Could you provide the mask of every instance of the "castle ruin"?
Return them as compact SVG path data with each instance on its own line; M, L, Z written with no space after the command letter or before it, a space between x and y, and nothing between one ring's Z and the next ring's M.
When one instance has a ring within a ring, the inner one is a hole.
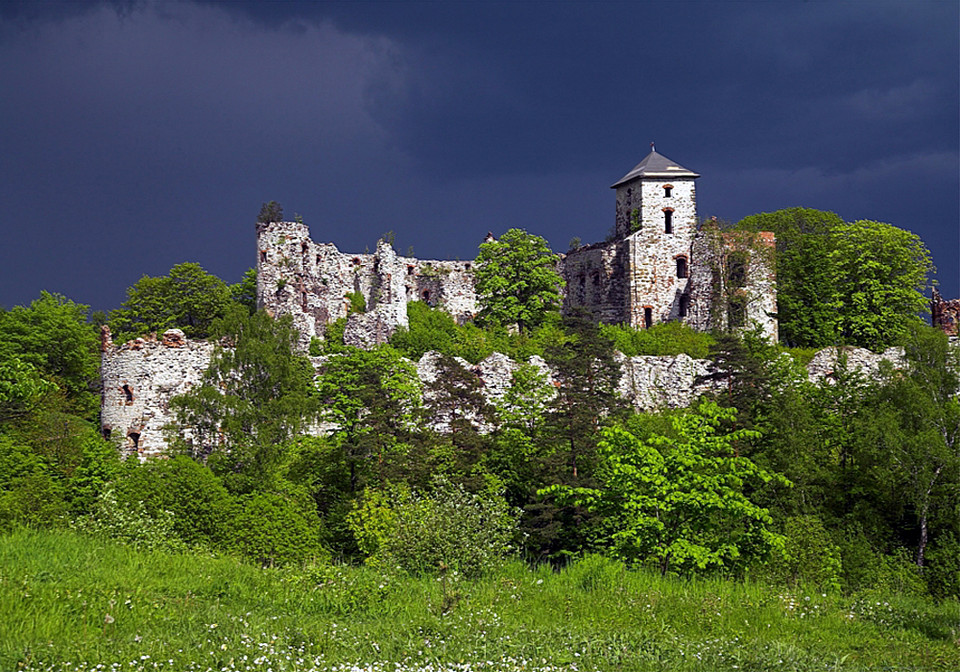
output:
M612 187L616 190L615 228L610 241L578 247L561 256L560 271L565 281L563 311L584 310L601 322L647 328L661 322L679 320L700 331L759 327L770 340L777 340L776 291L773 258L773 233L722 232L711 222L698 227L695 186L698 175L653 151ZM397 255L388 241L380 240L374 253L354 254L340 252L334 244L313 242L308 227L298 221L257 224L257 303L275 315L291 315L301 334L301 345L305 350L313 337L322 337L327 324L346 317L346 343L366 347L385 342L396 329L407 325L406 303L419 300L441 308L461 322L472 319L478 310L471 261L422 260ZM350 310L357 302L365 305L366 311Z

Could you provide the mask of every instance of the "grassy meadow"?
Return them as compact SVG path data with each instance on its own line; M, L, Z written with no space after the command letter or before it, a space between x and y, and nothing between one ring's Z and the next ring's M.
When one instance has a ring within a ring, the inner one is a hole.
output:
M415 578L384 568L319 565L305 569L260 569L231 558L143 551L66 531L20 532L0 537L0 669L37 671L172 670L198 671L421 670L960 670L960 604L869 592L848 597L720 579L674 579L643 571L627 571L614 562L593 555L558 572L511 562L471 582L454 575Z

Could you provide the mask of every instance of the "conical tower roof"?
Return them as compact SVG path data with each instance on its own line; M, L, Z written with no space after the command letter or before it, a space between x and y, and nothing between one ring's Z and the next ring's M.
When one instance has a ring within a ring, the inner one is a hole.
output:
M683 167L652 149L650 153L636 166L610 188L614 188L638 178L655 178L659 179L676 177L691 178L696 178L700 175Z

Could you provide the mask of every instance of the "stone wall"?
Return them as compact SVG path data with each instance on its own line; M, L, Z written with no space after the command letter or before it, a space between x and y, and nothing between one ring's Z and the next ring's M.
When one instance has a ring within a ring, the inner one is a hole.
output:
M956 339L960 334L960 299L955 299L947 301L942 298L938 290L934 288L932 293L931 306L931 321L933 326L940 329L949 337Z
M691 272L688 315L685 320L691 327L699 331L760 328L762 333L773 342L778 341L777 296L775 269L775 238L773 232L720 231L714 222L706 222L695 236L691 248Z
M291 315L301 335L301 348L306 351L312 337L322 337L326 325L349 315L347 335L351 344L363 346L385 342L396 328L407 325L406 306L408 301L422 301L442 308L461 322L471 319L477 310L471 262L424 260L398 256L389 243L380 240L374 253L354 254L342 253L331 243L317 243L312 240L307 226L297 222L257 224L258 257L257 264L257 302L275 316ZM366 304L366 314L350 314L350 294L361 294Z
M628 320L625 304L628 292L625 285L628 248L621 240L584 246L570 252L561 259L560 271L565 280L563 309L568 313L577 310L584 310L598 321L610 324L622 323Z
M101 375L102 383L101 428L105 438L121 441L121 450L124 457L136 455L143 459L162 455L168 449L165 427L174 421L169 404L171 398L184 393L200 382L214 352L215 344L204 341L188 341L180 330L172 329L164 333L161 341L154 338L136 339L118 347L109 341L109 331L104 331Z
M165 428L175 420L170 410L170 400L200 383L215 350L214 343L187 340L179 330L168 330L161 339L137 339L121 346L112 345L106 331L102 355L102 373L103 393L101 413L103 435L122 441L122 454L127 457L135 455L142 459L164 455L168 446ZM701 381L710 371L711 362L683 355L659 357L649 356L628 357L616 352L616 358L622 373L617 390L638 412L687 407L700 395L715 389L716 383ZM879 355L857 348L829 348L817 353L806 369L812 382L833 376L841 352L845 355L848 369L861 371L868 378L877 376L881 360L888 360L894 367L903 366L903 351L892 348ZM492 403L499 402L511 385L513 373L520 364L500 353L494 353L476 365L457 360L479 379L484 396ZM436 353L427 353L415 364L427 396L436 376ZM528 362L544 372L548 384L555 384L549 368L541 357L532 357ZM316 424L309 433L324 434L335 428L328 424ZM319 368L327 358L310 358L315 368ZM188 431L182 435L188 442L191 438Z

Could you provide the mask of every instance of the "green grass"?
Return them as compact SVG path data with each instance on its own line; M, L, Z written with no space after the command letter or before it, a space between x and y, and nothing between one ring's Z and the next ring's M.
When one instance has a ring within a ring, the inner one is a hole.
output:
M656 670L960 670L959 605L886 595L827 596L729 581L664 579L646 572L624 571L618 564L592 557L559 573L512 563L472 583L455 577L414 578L373 568L320 567L302 570L260 570L231 559L143 552L62 531L17 533L0 538L0 670L328 670L355 663L362 670Z

